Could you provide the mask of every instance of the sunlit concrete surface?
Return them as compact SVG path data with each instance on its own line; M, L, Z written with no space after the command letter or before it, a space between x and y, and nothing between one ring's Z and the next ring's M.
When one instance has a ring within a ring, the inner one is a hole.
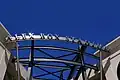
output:
M103 75L103 79L101 80L119 80L118 77L119 75L120 77L120 74L116 74L119 73L120 73L120 67L118 67L118 65L120 61L120 36L118 37L106 45L106 46L109 50L111 52L107 53L109 52L103 52L102 50L102 58L103 58L102 62L103 68L103 73L102 71ZM100 80L100 72L94 73L96 72L92 70L88 79L89 80ZM95 55L99 56L100 55L100 51L98 51L94 53ZM88 77L88 71L89 73L90 69L87 69L86 74ZM79 80L82 80L82 75L80 75Z
M5 40L6 36L10 35L9 34L6 29L5 29L1 23L0 24L0 80L3 80L5 75L6 69L7 71L7 66L10 59L11 54L10 53L5 46Z
M9 32L6 30L4 26L0 23L0 80L18 80L17 77L17 73L16 64L12 62L12 60L14 56L13 57L9 51L9 49L10 49L15 46L15 43L6 44L5 41L6 41L6 37L9 35L10 36ZM21 64L19 64L20 66L20 80L27 80L27 72Z

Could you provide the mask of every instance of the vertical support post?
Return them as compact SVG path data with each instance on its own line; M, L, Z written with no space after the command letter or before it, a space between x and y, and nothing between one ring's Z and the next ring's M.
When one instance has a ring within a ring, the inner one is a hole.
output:
M60 74L60 80L63 80L63 69Z
M83 80L87 80L86 69L84 67L84 57L82 53L81 57L81 61L82 65L81 67Z
M75 65L71 67L71 70L67 79L67 80L71 80L74 75L75 71L77 71L77 65L76 67ZM79 59L77 54L77 58L75 59L76 63Z
M19 61L19 57L18 46L18 42L16 42L16 47L17 59L17 79L20 80L20 74Z
M75 80L79 80L78 79L82 70L82 67L80 67L76 75Z
M86 46L83 46L79 47L79 52L81 52L76 55L77 56L75 60L75 62L79 62L81 60L81 56L84 52L86 48ZM77 72L77 67L79 67L75 65L73 66L72 67L70 73L67 79L68 80L72 79L75 73L76 70ZM80 70L77 74L78 76L80 74ZM80 76L75 77L78 78ZM84 67L83 63L82 64ZM76 78L75 80L77 80ZM83 59L83 58L82 57L82 59ZM85 79L84 78L84 80L85 80Z
M102 52L100 50L100 80L104 79L103 78L102 69Z
M79 48L79 50L81 54L80 58L81 62L81 66L78 71L77 76L76 74L75 80L79 80L77 79L79 78L81 71L82 73L83 80L87 80L86 69L83 67L85 66L84 61L84 54L86 47L87 46L81 46L83 47Z
M32 40L31 43L31 51L29 59L29 63L28 72L28 77L29 79L27 80L32 80L33 71L34 59L34 40Z

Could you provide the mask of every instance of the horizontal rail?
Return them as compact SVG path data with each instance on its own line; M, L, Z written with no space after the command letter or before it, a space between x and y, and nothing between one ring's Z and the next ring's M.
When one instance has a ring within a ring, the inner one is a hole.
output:
M62 51L73 52L71 53L76 54L81 53L77 50L68 48L53 46L34 46L34 49L44 49L57 50ZM18 46L19 50L30 49L31 49L31 46L19 46L19 48ZM95 55L88 53L85 52L86 55L89 56L90 56L99 60L99 57ZM15 48L14 47L14 49L15 49Z
M36 61L41 62L52 62L65 63L75 65L81 66L81 63L76 62L67 60L57 59L52 59L48 58L50 59L46 58L47 59L43 58L44 59L40 58L34 58L34 61L38 62ZM97 66L90 65L85 63L85 67L90 68L96 70L98 70ZM23 62L29 62L29 59L21 59L18 61Z

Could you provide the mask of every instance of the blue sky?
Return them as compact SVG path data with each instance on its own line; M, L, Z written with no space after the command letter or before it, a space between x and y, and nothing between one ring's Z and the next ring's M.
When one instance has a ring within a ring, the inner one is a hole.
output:
M119 1L104 0L100 1L92 0L82 1L78 0L72 1L74 0L0 0L1 3L0 8L1 12L0 13L0 20L5 26L11 34L27 32L42 33L40 32L47 33L54 33L67 36L72 36L77 37L104 44L109 41L113 39L119 35L120 23L120 8Z
M85 1L77 0L0 0L0 20L7 29L12 34L19 33L17 34L24 33L32 32L37 33L50 33L57 34L65 36L72 36L88 40L105 45L105 44L118 36L119 36L120 28L120 2L115 0L114 1L108 0L83 0Z

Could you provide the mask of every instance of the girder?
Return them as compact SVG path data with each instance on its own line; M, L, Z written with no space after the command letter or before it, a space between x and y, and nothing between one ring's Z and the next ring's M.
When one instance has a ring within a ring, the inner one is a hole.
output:
M17 46L18 48L17 50L21 51L30 50L30 56L28 57L24 57L24 56L19 58L19 62L23 64L24 66L28 66L28 79L31 80L32 80L32 78L47 80L45 77L44 78L40 78L42 77L47 75L51 75L57 78L59 79L57 80L71 80L73 77L76 80L79 78L80 74L82 74L82 76L83 80L87 80L87 77L91 74L86 75L86 69L90 68L92 70L99 71L99 70L98 66L90 63L88 63L84 60L84 56L88 56L95 59L99 62L100 58L86 51L88 50L85 50L89 47L92 47L92 49L102 50L103 51L107 51L106 48L95 44L90 43L89 41L85 41L77 39L74 39L69 37L51 36L44 36L46 35L39 36L39 38L32 34L29 34L26 38L22 36L17 36L17 35L14 37L7 37L8 41L7 43L14 41L23 42L26 40L32 41L30 45L19 44L21 45ZM37 41L46 40L53 40L69 42L73 43L77 43L78 49L75 48L77 47L71 48L72 45L67 47L63 46L57 46L51 45L53 46L47 45L40 45L35 43L37 39ZM45 72L47 73L36 74L38 75L34 76L33 76L34 67ZM59 56L55 56L49 52L50 50L53 51L59 51L60 53L55 53ZM64 72L68 71L68 74L65 79ZM48 68L51 69L55 69L57 70L52 72L48 70ZM39 53L40 55L40 56L35 56L35 53ZM15 50L16 48L17 47L13 48L10 50ZM61 54L63 52L67 52L63 54ZM41 54L45 55L46 56L41 56L42 55ZM99 64L98 62L97 64ZM59 72L59 76L58 74ZM50 80L49 78L48 80ZM67 57L69 58L66 58Z

